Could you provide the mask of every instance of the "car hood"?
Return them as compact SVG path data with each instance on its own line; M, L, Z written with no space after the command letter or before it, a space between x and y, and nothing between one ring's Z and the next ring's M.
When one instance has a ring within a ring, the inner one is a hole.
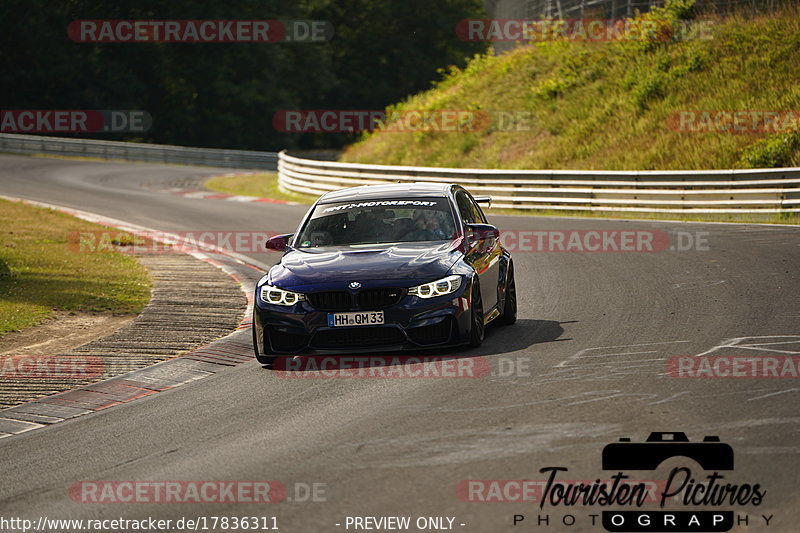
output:
M272 284L290 290L304 291L313 290L344 290L350 282L357 281L366 286L411 286L444 277L461 255L457 240L444 243L410 243L348 247L323 247L291 251L282 258L281 262L270 270L269 277Z

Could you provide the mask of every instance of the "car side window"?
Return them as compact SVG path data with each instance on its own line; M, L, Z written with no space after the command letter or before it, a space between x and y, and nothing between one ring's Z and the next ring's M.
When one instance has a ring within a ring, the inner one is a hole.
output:
M481 219L476 219L472 201L464 191L459 191L456 195L456 201L459 212L462 219L465 224L477 223Z
M478 223L487 223L487 220L479 205L475 202L473 198L469 197L470 204L471 204L474 215L475 221Z

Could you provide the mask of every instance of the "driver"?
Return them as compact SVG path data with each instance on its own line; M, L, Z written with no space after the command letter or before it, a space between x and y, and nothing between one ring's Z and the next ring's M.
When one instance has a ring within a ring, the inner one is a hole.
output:
M411 241L444 240L448 238L446 234L441 228L438 212L431 210L420 209L415 212L413 217L414 223L414 228L403 237L404 240Z
M365 210L357 215L349 229L351 233L348 239L350 243L384 242L391 239L392 226L383 221L383 211Z

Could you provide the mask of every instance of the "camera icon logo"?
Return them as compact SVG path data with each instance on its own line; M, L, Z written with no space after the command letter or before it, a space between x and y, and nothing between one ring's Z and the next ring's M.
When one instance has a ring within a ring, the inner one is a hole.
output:
M681 432L652 432L645 442L631 442L630 438L621 438L619 442L611 443L605 446L602 453L602 469L607 470L655 470L663 461L673 457L683 456L694 460L705 470L734 470L734 453L731 446L721 442L718 436L706 436L702 442L690 442L685 433Z

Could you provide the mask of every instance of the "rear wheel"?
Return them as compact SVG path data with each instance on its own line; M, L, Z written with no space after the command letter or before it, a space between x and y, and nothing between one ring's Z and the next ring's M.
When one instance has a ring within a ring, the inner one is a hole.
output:
M513 263L509 262L507 280L505 290L505 298L503 310L501 315L496 322L501 325L510 325L516 323L517 313L517 302L515 286Z
M484 315L480 288L478 280L476 275L471 291L471 323L469 347L477 347L481 345L484 339L485 330L484 321Z

